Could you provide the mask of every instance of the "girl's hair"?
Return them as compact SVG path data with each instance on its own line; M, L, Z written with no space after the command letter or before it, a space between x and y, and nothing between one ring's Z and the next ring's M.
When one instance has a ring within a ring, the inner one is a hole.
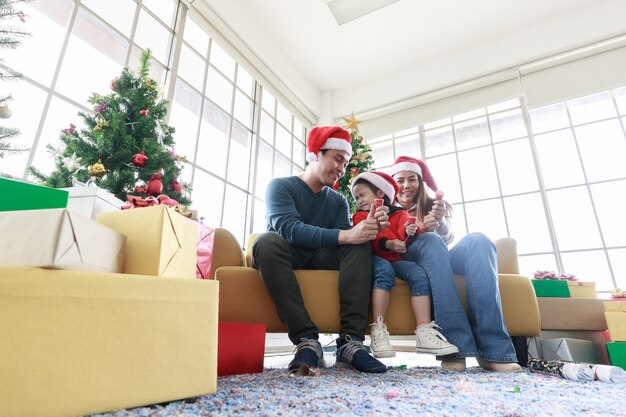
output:
M358 184L364 184L368 186L376 195L378 191L382 191L380 189L364 178L360 178L352 185L355 186ZM382 193L384 194L383 200L383 204L389 207L391 206L391 202L386 194Z
M419 184L414 203L416 207L416 213L417 217L421 222L423 219L430 211L434 203L435 199L428 196L427 192L422 179L421 175L417 175L418 181ZM444 217L447 218L451 218L453 210L450 204L446 203L445 206L446 207Z

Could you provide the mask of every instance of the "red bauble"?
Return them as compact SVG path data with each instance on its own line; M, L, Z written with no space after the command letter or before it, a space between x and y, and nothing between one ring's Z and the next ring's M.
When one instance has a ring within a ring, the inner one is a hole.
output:
M181 184L175 179L173 179L170 185L170 190L176 193L181 194L183 190L183 188Z
M144 154L143 150L141 153L134 154L132 157L132 164L137 167L142 168L143 168L148 160L148 157Z
M154 195L158 195L162 193L163 188L163 184L161 180L161 175L159 174L153 174L147 184L146 189L147 194Z
M143 110L139 110L141 111L139 112L141 116L147 116L148 114L148 110L144 109L141 109Z

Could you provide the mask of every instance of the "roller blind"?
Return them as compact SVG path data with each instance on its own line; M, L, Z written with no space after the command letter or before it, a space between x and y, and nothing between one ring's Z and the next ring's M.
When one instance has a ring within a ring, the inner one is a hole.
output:
M510 72L504 76L510 79L490 85L477 88L470 85L443 90L436 95L431 94L416 98L417 105L406 109L366 120L359 126L362 135L367 138L373 138L380 135L430 122L445 117L521 96L522 92L516 72ZM458 93L458 89L465 89L465 92Z
M534 108L577 97L583 96L617 87L626 85L626 46L569 62L528 74L523 74L521 78L525 93L528 106Z

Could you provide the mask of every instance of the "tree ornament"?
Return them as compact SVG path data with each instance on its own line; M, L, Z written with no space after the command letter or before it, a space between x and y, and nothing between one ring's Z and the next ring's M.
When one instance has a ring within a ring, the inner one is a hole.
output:
M363 122L355 118L354 112L351 112L351 115L348 117L342 119L347 123L346 128L346 129L350 131L355 130L353 131L358 132L358 124L362 123ZM358 135L354 135L357 136L358 139Z
M174 178L170 184L170 190L176 193L180 194L183 192L183 188L181 184L175 179Z
M105 174L106 170L105 166L102 164L101 160L98 160L98 162L88 166L88 174L91 176L95 177L100 178Z
M148 181L146 189L147 194L154 195L158 195L162 193L163 188L163 184L161 180L161 174L152 174L151 179Z
M141 153L137 153L132 156L132 164L137 167L142 168L143 168L148 160L148 158L143 151Z
M7 119L11 117L12 116L12 112L10 108L6 104L0 106L0 118L5 119Z
M117 78L112 80L111 80L110 84L110 88L112 91L116 91L117 85L116 87Z
M135 186L134 189L135 193L141 195L146 194L147 190L146 191L146 187L140 186Z
M148 110L144 109L141 109L143 110L139 110L141 111L139 112L141 116L147 116L148 114Z
M163 204L171 207L175 207L180 205L180 203L176 200L171 198L166 195L159 195L157 198L161 204Z

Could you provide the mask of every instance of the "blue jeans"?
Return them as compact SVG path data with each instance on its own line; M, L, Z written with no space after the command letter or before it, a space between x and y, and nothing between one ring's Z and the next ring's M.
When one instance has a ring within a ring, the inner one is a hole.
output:
M412 296L430 296L431 292L430 283L425 270L419 265L412 261L403 260L389 261L377 256L372 256L373 284L373 288L390 292L395 284L395 276L407 281L410 288Z
M434 318L449 342L457 346L460 353L443 356L436 359L450 359L470 357L476 357L495 362L517 362L516 354L503 319L498 283L497 268L497 254L494 244L482 233L470 233L459 241L450 251L437 233L422 233L407 249L405 259L416 262L424 268L430 280ZM467 304L467 316L464 311L455 284L454 274L465 275Z

